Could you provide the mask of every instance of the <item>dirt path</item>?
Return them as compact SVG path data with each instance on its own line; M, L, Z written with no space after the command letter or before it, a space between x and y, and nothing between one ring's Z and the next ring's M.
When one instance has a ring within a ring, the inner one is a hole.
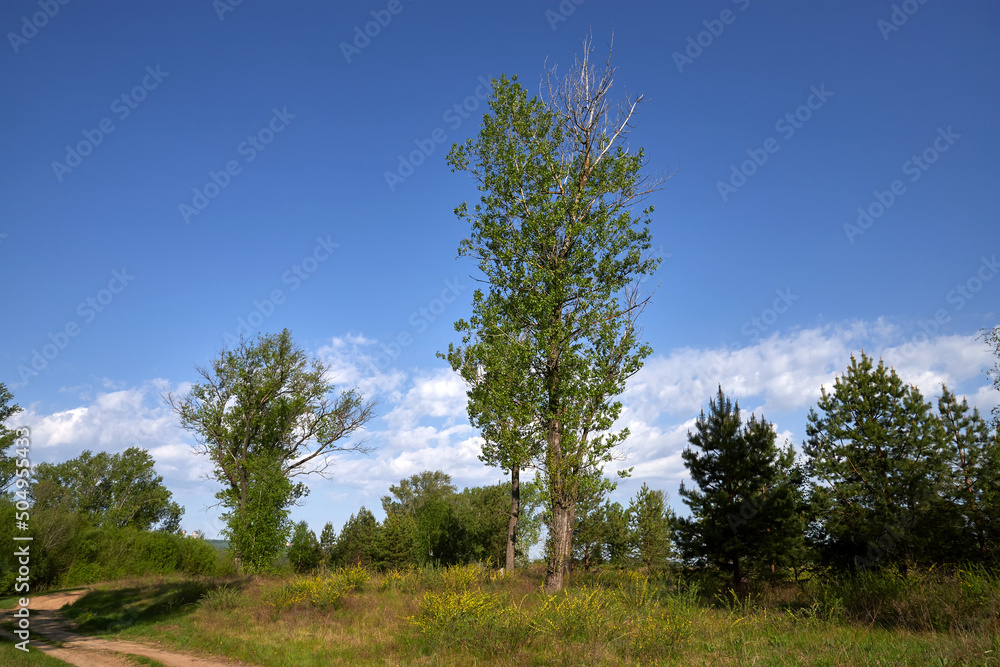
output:
M63 646L57 647L44 645L40 642L31 641L30 646L43 652L52 657L80 667L128 666L132 664L117 654L130 654L150 658L170 667L233 667L244 663L228 661L217 658L208 659L151 645L130 641L97 638L75 633L68 622L56 613L65 605L71 603L89 591L79 590L32 597L30 603L32 640L37 636L61 642ZM0 635L17 641L14 635L1 629Z

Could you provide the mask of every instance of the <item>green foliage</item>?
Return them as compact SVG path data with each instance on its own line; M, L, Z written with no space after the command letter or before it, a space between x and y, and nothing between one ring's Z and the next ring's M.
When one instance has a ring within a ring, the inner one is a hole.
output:
M223 573L226 567L224 556L204 540L186 538L162 531L144 531L129 527L94 527L83 514L65 512L57 508L47 508L32 512L29 532L17 531L18 535L32 536L31 547L30 590L60 585L77 585L136 576L182 572L192 575L211 575ZM0 552L0 595L13 589L17 564L12 548ZM0 498L0 538L12 544L15 508L9 499Z
M5 493L14 480L16 468L14 452L8 452L18 435L18 430L7 428L6 422L23 410L13 402L13 396L4 384L0 382L0 493Z
M284 544L290 529L286 508L308 492L304 483L292 481L295 477L323 471L329 454L340 451L369 451L363 443L341 446L340 442L365 425L373 416L374 405L352 389L332 398L333 386L327 380L327 368L318 359L310 361L304 351L295 346L287 329L276 335L263 335L252 341L241 340L234 350L223 350L208 369L197 369L206 382L194 385L185 397L167 396L183 427L193 432L214 465L213 477L223 486L217 496L226 509L227 533L236 558L248 572L269 568Z
M406 479L401 480L399 485L390 486L390 495L382 498L383 510L388 514L396 512L402 512L417 516L425 504L430 501L448 497L455 493L456 489L451 482L451 477L442 471L429 471L425 470Z
M418 525L414 516L408 512L397 511L389 514L378 531L375 541L374 561L380 569L399 569L418 562Z
M839 567L864 567L894 564L905 569L911 562L927 562L935 544L944 501L939 493L946 466L939 450L940 429L918 388L905 385L893 370L880 362L876 368L871 358L863 353L859 362L853 355L846 374L836 379L832 393L823 388L817 411L810 409L805 452L808 456L808 472L814 480L813 495L823 512L823 552L828 562Z
M478 184L481 199L472 212L464 203L455 212L471 225L471 236L460 243L459 254L476 259L489 289L474 292L471 319L456 322L456 330L464 334L461 346L449 345L447 360L470 384L470 419L484 431L484 456L508 469L536 456L548 482L553 534L548 587L561 589L572 551L573 511L581 478L611 459L613 450L628 434L610 431L622 408L615 398L652 350L640 342L635 322L644 302L637 298L637 282L654 271L659 260L644 256L651 248L647 209L636 219L630 209L653 187L640 176L644 153L631 153L624 140L629 122L609 112L610 70L600 77L588 66L589 44L583 59L548 102L529 96L515 77L495 79L480 135L454 146L447 159L455 171L468 171Z
M630 505L629 512L637 555L650 571L664 569L673 553L672 536L672 525L675 520L671 509L666 505L664 492L660 490L652 490L644 482L636 497Z
M283 470L280 457L268 454L261 454L247 460L242 467L242 473L245 477L246 495L238 503L231 489L225 489L216 495L229 510L221 516L228 522L222 533L228 538L232 552L246 572L258 572L270 569L283 550L292 526L288 517L290 512L290 499L301 494Z
M940 450L945 460L946 468L940 495L948 502L941 521L937 522L938 542L943 548L934 553L935 562L977 561L986 564L1000 564L1000 432L990 428L975 408L970 409L965 398L960 404L955 396L943 385L942 395L938 401L938 417L941 424L940 436Z
M376 553L376 542L379 529L378 523L371 511L362 506L356 515L352 514L342 529L333 552L332 564L336 567L342 567L350 565L365 566L369 567L374 564Z
M300 573L311 572L319 566L322 560L322 551L318 540L313 532L309 530L307 522L301 521L295 525L287 555L288 560L295 572Z
M78 457L59 464L41 463L33 469L35 482L31 489L34 510L58 508L63 511L81 513L94 525L108 527L132 527L147 531L155 526L170 533L178 530L183 510L177 503L171 501L171 493L163 484L163 478L155 473L155 461L145 449L131 447L119 454L100 452L94 455L87 449Z
M323 561L323 565L329 565L334 554L337 540L337 536L332 522L327 522L324 526L319 539L320 548L322 553Z
M684 558L700 565L710 565L730 573L733 587L742 588L750 571L775 570L790 564L790 559L800 553L804 525L799 513L798 493L799 481L791 447L784 450L776 447L774 425L753 416L744 423L741 418L738 404L734 405L720 387L716 399L710 401L709 414L701 413L697 421L695 433L689 433L690 446L682 455L696 488L688 490L682 482L680 493L693 516L678 520L678 542Z

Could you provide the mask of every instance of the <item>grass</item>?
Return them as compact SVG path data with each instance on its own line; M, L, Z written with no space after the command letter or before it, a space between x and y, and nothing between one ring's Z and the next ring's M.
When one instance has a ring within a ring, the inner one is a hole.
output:
M1000 665L1000 580L983 572L883 575L876 579L775 586L746 599L723 591L719 596L677 580L609 570L575 575L570 589L555 596L541 593L542 572L537 567L502 576L477 566L375 574L353 569L308 577L243 580L153 580L111 585L88 594L67 609L67 616L82 620L88 632L155 641L184 650L220 655L259 665L381 664L398 665L691 665Z
M14 642L0 637L0 664L4 665L55 666L62 666L68 664L60 660L47 656L39 650L33 639L29 645L29 651L25 652L15 648Z

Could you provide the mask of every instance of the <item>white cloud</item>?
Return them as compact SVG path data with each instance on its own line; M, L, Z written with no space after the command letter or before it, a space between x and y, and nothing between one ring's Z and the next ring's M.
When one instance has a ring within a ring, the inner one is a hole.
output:
M643 481L668 491L676 508L676 484L687 476L680 456L696 418L721 383L724 391L739 401L746 417L752 411L776 423L781 445L805 429L804 410L815 403L822 385L829 386L847 367L851 353L866 352L894 366L906 382L915 382L929 399L939 393L941 381L970 400L986 416L999 397L981 371L992 363L987 349L975 336L942 336L907 346L897 327L881 322L852 322L777 334L740 349L680 349L648 359L646 365L628 384L616 429L627 425L632 433L623 448L628 460L614 461L605 469L608 474L634 465L632 480L623 482L615 498L626 501ZM317 527L330 520L338 527L363 504L376 511L389 486L423 470L445 470L457 486L492 484L503 478L502 470L486 467L478 458L481 440L466 420L466 386L450 369L421 370L412 375L397 369L383 372L375 365L377 343L359 333L333 339L317 352L329 365L338 390L357 385L367 396L381 400L376 419L364 431L375 451L370 456L348 455L331 457L330 480L311 478L312 495L292 515ZM194 438L179 428L174 415L158 396L173 386L165 379L153 379L135 388L101 380L85 390L88 397L72 409L42 415L33 405L16 421L31 426L38 460L60 461L77 456L84 449L118 452L133 444L149 449L176 500L188 508L184 527L208 529L211 537L219 533L218 508L205 511L219 485L202 479L212 468L207 458L193 453ZM187 393L190 384L174 387L177 394Z

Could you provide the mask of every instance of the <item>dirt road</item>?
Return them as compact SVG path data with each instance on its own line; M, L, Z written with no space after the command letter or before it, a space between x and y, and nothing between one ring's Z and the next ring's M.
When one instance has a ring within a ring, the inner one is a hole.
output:
M69 623L56 612L65 605L69 604L88 592L85 588L74 591L54 593L49 595L32 596L30 600L32 640L29 645L34 650L39 650L50 656L79 667L106 667L128 666L134 664L125 660L125 655L135 655L147 657L170 667L234 667L245 663L229 661L217 658L204 658L156 646L129 641L97 638L75 633ZM61 642L61 646L46 645L41 641L33 641L38 636ZM17 641L16 636L0 628L0 636Z

